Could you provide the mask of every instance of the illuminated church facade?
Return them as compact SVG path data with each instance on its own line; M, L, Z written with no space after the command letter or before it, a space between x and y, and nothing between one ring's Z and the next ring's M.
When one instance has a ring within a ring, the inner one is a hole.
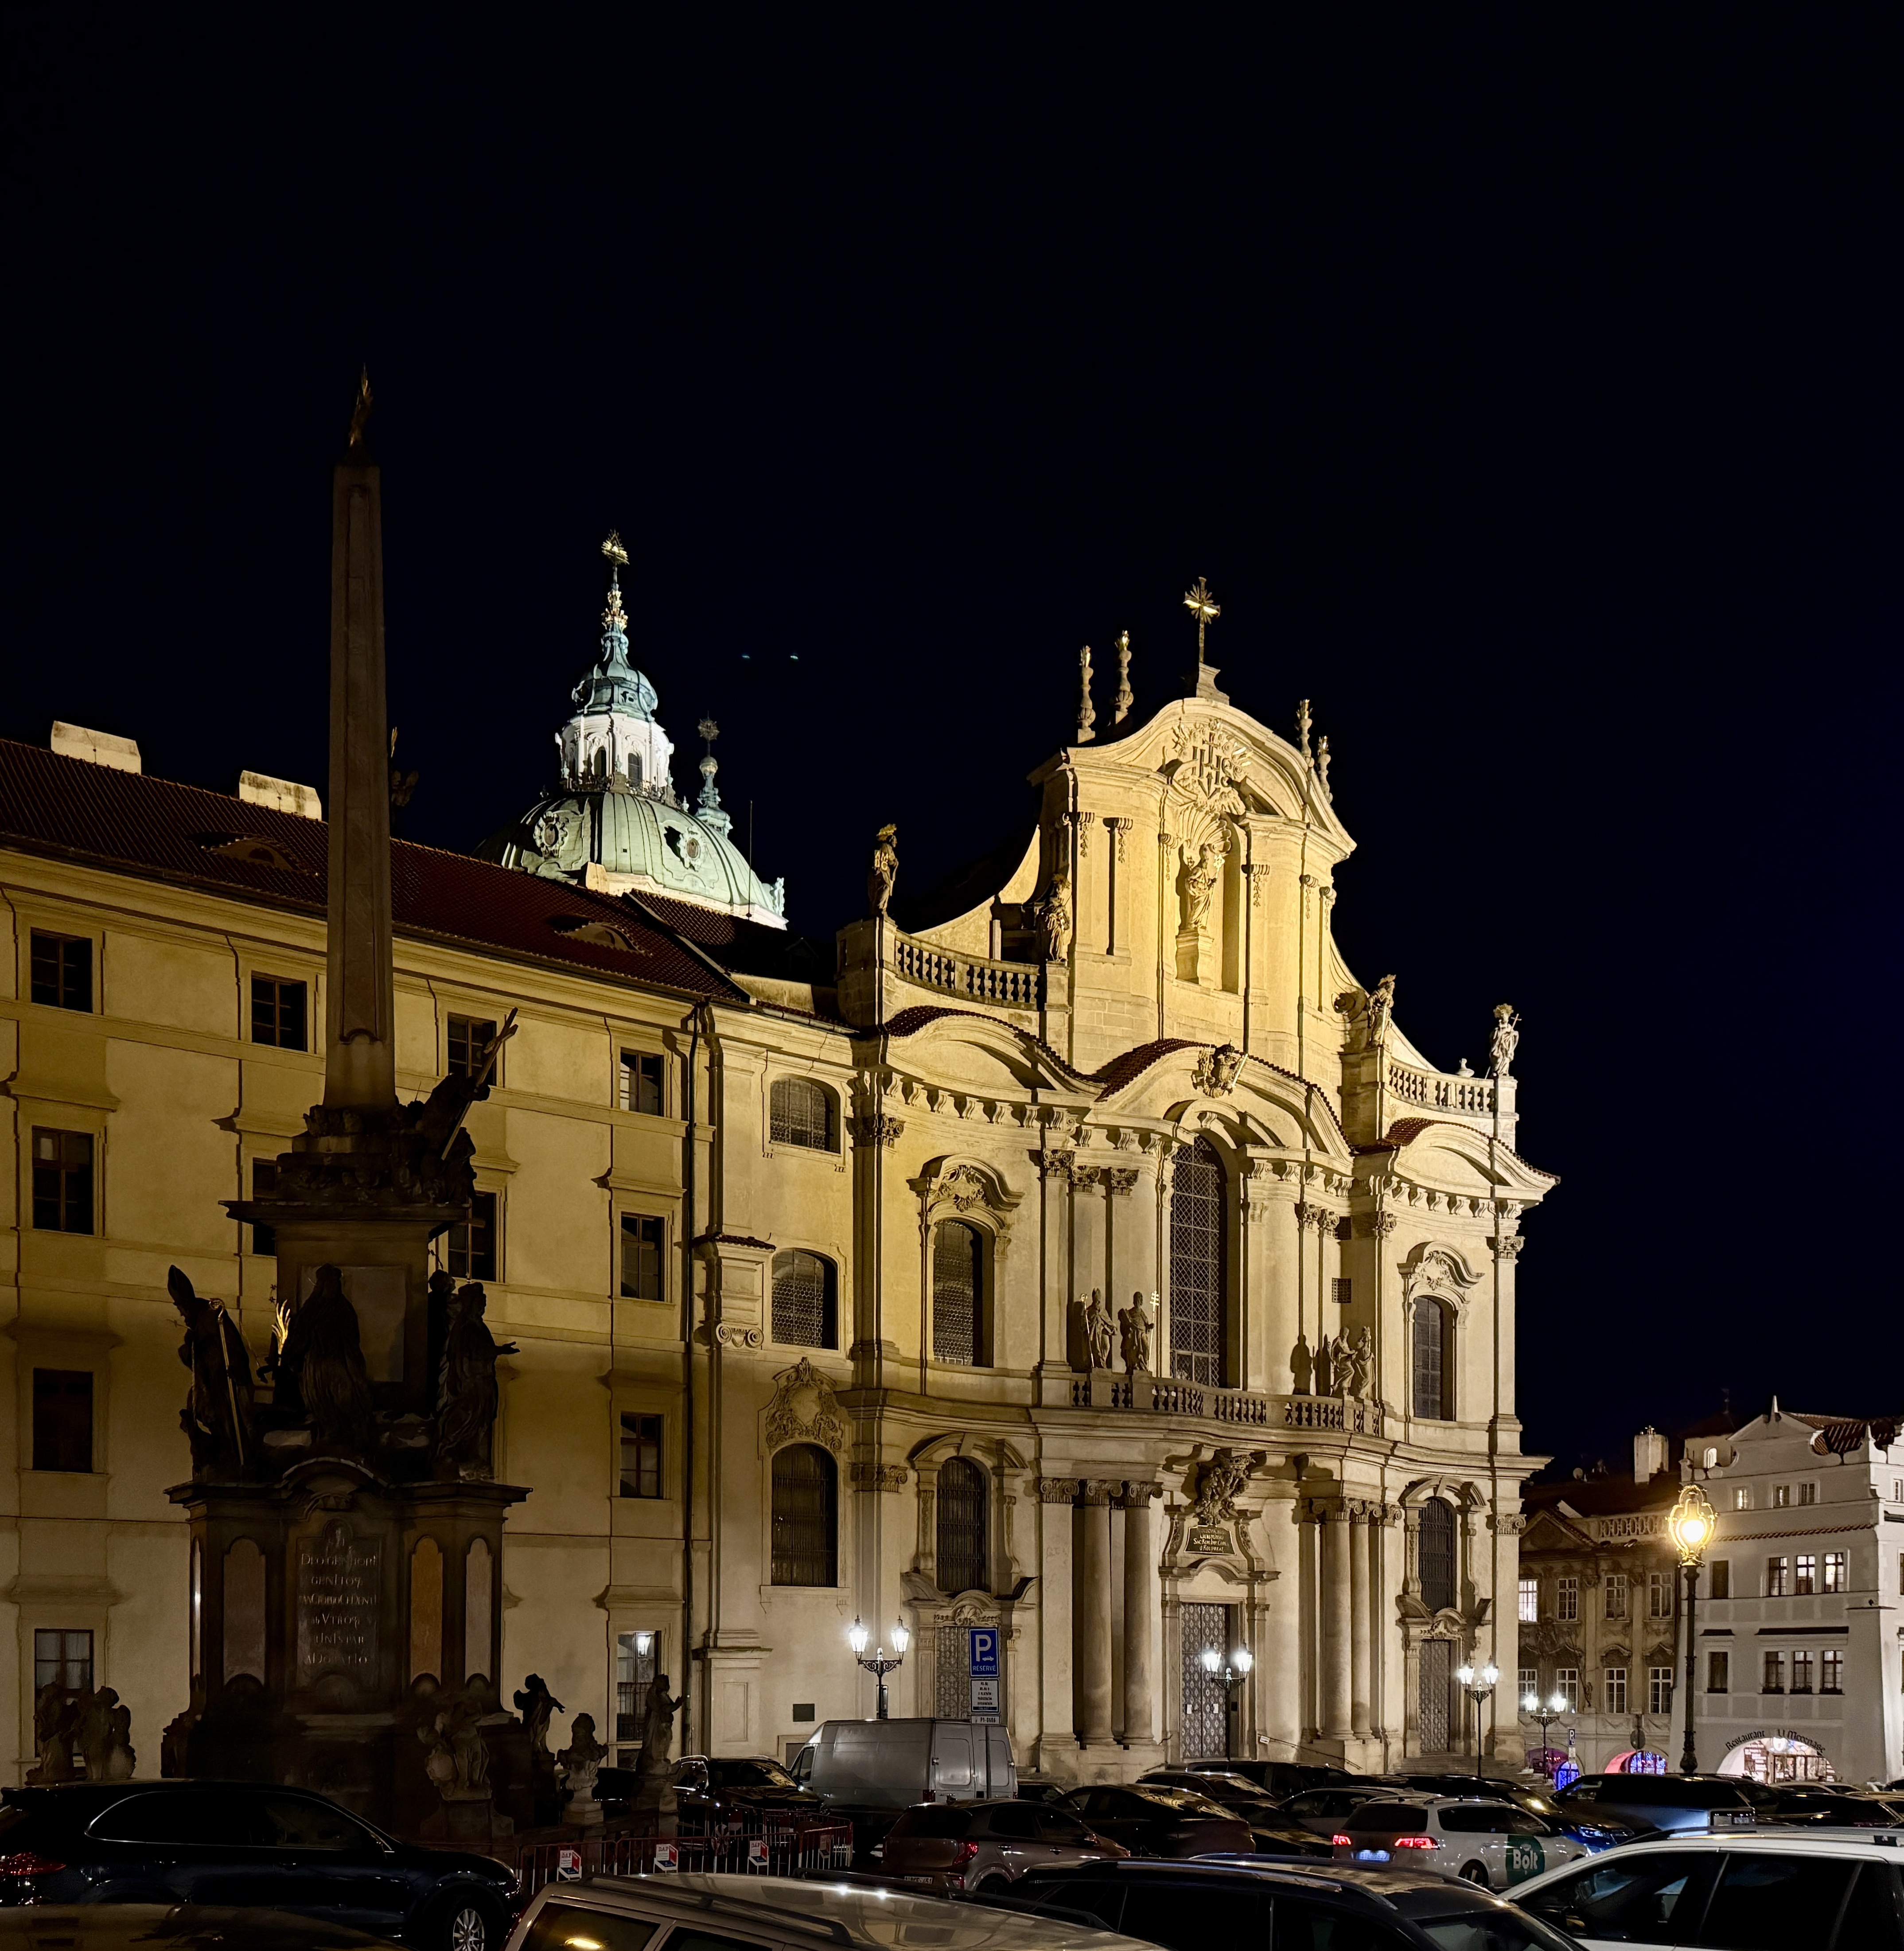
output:
M395 844L399 1083L420 1096L517 1013L495 1089L471 1111L478 1205L433 1250L453 1275L484 1281L504 1363L495 1474L531 1491L505 1530L501 1684L535 1671L626 1756L657 1676L688 1697L676 1752L786 1756L826 1719L872 1710L847 1629L910 1636L892 1712L1004 1718L1022 1766L1067 1780L1128 1778L1164 1761L1228 1753L1376 1768L1474 1747L1456 1672L1469 1661L1515 1674L1520 1481L1513 1312L1522 1219L1554 1183L1518 1152L1512 1015L1498 1016L1489 1074L1437 1069L1400 1029L1392 982L1359 982L1334 944L1334 870L1353 848L1304 716L1292 741L1231 704L1201 654L1188 695L1078 736L1037 772L1042 810L1019 852L938 907L912 901L890 835L877 845L866 914L816 951L732 842L707 759L694 804L677 798L654 686L631 665L618 588L548 792L476 858ZM255 1363L275 1327L272 1241L220 1203L255 1194L317 1094L325 976L324 834L313 794L250 774L236 796L145 777L130 742L58 726L52 749L0 745L14 1266L5 1338L16 1438L0 1665L13 1664L14 1780L33 1763L33 1703L48 1684L115 1688L148 1774L190 1672L186 1524L165 1490L189 1475L168 1266L231 1304ZM978 1629L1003 1649L996 1684L970 1664ZM1504 1715L1492 1752L1518 1761L1520 1737Z

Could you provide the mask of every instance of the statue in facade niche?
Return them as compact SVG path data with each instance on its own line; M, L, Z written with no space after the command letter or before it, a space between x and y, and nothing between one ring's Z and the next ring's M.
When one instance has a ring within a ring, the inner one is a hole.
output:
M438 1383L437 1463L439 1476L478 1479L488 1475L490 1444L500 1401L495 1366L500 1356L517 1352L517 1344L496 1344L485 1323L486 1293L482 1283L469 1283L458 1291L451 1303Z
M1048 894L1037 907L1036 915L1041 960L1049 963L1061 962L1065 959L1073 932L1069 876L1061 872L1053 876Z
M1216 881L1217 868L1223 857L1222 849L1208 841L1194 854L1188 848L1183 848L1183 932L1200 935L1207 932L1209 912Z
M1494 1008L1495 1025L1490 1039L1490 1073L1497 1078L1509 1076L1519 1038L1518 1015L1510 1004L1503 1004Z
M341 1269L327 1263L317 1268L311 1293L291 1312L277 1363L278 1375L289 1381L311 1422L314 1442L320 1447L362 1447L367 1441L374 1405L361 1349L357 1315L343 1289Z
M254 1441L253 1386L248 1356L239 1331L220 1301L198 1297L188 1277L175 1266L168 1269L167 1291L187 1329L178 1355L192 1376L190 1392L179 1422L189 1441L195 1476L218 1470L243 1472L251 1459Z
M878 832L866 886L869 907L875 916L886 916L897 876L896 826L888 824Z
M1077 1304L1079 1310L1088 1366L1090 1369L1109 1370L1113 1368L1117 1331L1110 1310L1105 1303L1100 1290L1093 1289L1088 1296L1081 1297Z
M1122 1358L1126 1372L1131 1375L1149 1372L1151 1357L1151 1340L1155 1316L1146 1308L1144 1295L1140 1291L1133 1293L1131 1304L1120 1313L1119 1318Z

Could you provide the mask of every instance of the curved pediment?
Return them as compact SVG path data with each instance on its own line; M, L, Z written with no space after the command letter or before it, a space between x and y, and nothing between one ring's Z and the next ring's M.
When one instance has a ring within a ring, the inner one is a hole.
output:
M1328 1097L1277 1066L1234 1048L1181 1039L1163 1039L1125 1051L1090 1080L1099 1090L1100 1115L1156 1121L1195 1131L1215 1122L1250 1146L1310 1151L1347 1164L1352 1153Z
M1530 1166L1509 1147L1478 1127L1447 1119L1411 1118L1397 1121L1380 1144L1362 1148L1365 1151L1392 1153L1395 1175L1450 1194L1491 1198L1508 1196L1536 1203L1559 1182L1556 1176Z
M968 1085L975 1091L1013 1095L1035 1089L1077 1094L1088 1099L1092 1087L1037 1037L998 1017L930 1004L902 1010L884 1026L884 1060L894 1071L929 1078L934 1084Z

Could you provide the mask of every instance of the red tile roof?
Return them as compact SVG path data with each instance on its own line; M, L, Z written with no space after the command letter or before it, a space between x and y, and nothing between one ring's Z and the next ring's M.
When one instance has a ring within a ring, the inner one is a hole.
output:
M328 859L328 825L195 786L113 769L21 743L0 740L0 846L267 906L322 916L325 909ZM620 901L463 856L399 840L392 841L392 917L399 935L451 942L635 985L699 997L741 998L726 979ZM295 864L283 868L209 851L232 835L264 839ZM623 947L579 940L560 923L605 924L622 938Z

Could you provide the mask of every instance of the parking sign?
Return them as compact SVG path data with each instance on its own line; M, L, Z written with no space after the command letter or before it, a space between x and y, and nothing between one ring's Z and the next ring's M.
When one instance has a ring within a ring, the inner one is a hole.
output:
M1000 1676L999 1631L995 1627L969 1629L969 1672L972 1679L997 1679Z

